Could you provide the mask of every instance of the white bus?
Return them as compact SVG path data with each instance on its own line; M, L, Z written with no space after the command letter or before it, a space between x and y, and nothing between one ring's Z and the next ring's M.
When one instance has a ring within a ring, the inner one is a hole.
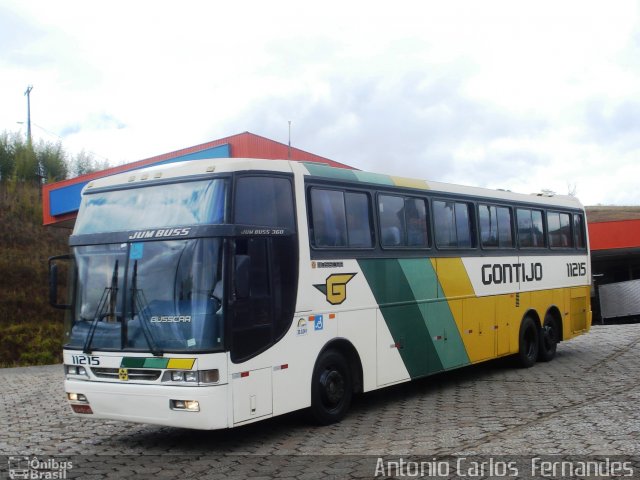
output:
M321 425L339 421L346 414L353 395L499 357L513 356L525 367L554 358L557 343L588 331L591 325L589 256L584 209L574 197L538 196L436 183L285 160L215 159L162 165L92 181L82 192L82 202L70 243L71 275L69 304L58 305L57 272L62 257L50 259L51 304L67 310L64 353L65 389L73 412L83 416L200 429L230 428L307 407Z

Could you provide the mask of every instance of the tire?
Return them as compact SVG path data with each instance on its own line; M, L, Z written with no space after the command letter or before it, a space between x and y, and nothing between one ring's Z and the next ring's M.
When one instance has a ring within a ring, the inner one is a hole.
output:
M335 350L327 350L320 355L314 368L311 389L311 415L316 424L327 425L338 422L344 418L350 406L353 393L353 385L350 368L344 356Z
M543 326L540 332L539 345L539 351L538 360L546 362L551 361L555 356L557 347L560 337L560 333L558 324L555 318L551 314L546 314Z
M539 324L532 317L528 316L523 319L521 324L519 338L519 351L517 356L520 366L524 368L528 368L534 365L538 359L539 349Z

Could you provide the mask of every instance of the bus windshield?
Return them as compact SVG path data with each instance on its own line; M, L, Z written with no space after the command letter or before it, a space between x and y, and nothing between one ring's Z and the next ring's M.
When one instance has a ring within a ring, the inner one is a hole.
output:
M68 346L90 351L94 349L129 349L150 351L157 355L165 351L193 351L216 350L221 348L223 319L222 304L222 240L218 238L156 241L80 246L73 249L77 272L74 308L71 325L67 333Z
M219 224L224 222L226 185L226 179L214 179L188 182L156 185L137 188L93 192L89 191L84 194L73 234L77 235L136 230L158 227L172 227L186 225Z

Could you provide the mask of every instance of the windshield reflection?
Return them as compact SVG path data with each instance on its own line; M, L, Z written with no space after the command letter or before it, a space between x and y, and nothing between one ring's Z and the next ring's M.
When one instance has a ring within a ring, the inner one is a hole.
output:
M224 222L224 210L226 190L226 180L222 179L209 180L149 186L133 189L96 192L88 192L83 196L79 214L74 229L74 235L146 229L160 226L165 227L206 224L219 224Z
M77 268L77 275L74 318L69 336L69 346L91 349L132 349L150 351L157 354L167 351L213 350L222 347L222 254L222 239L191 239L186 240L162 241L76 247L74 251Z

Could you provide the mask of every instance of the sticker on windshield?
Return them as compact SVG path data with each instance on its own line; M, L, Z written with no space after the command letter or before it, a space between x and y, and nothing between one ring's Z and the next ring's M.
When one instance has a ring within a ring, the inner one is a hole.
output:
M129 256L130 260L139 260L143 258L143 251L144 243L139 242L137 243L132 243L130 249L130 254Z

